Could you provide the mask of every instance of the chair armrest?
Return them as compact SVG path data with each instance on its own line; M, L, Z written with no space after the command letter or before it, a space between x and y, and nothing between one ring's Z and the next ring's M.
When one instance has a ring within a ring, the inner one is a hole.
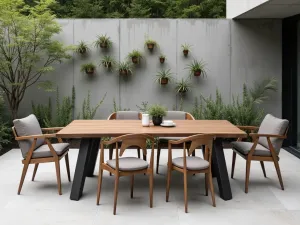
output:
M252 126L237 126L239 129L244 130L250 130L248 131L254 130L258 130L259 128L260 127Z
M254 133L250 133L249 136L252 137L258 138L259 137L267 137L272 138L272 137L276 138L285 139L288 137L284 135L269 134L262 134Z
M42 131L59 131L63 129L65 127L53 127L49 128L42 128Z
M15 140L19 141L24 140L35 139L50 138L56 138L56 134L39 134L41 135L36 135L24 136L16 137Z

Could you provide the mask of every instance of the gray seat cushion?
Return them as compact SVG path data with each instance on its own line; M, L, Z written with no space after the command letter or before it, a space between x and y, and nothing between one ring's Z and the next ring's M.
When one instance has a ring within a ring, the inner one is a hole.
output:
M42 134L42 131L38 121L34 114L33 116L33 114L21 119L16 119L13 121L17 136L23 136L38 135ZM25 158L33 143L34 139L30 139L32 140L28 140L18 141L23 157ZM36 146L35 148L37 148L44 144L44 139L37 139Z
M53 155L50 150L47 144L45 144L37 148L33 153L32 158L37 158L52 157ZM55 143L57 144L52 144L53 147L58 156L60 156L64 154L69 148L69 144L67 143Z
M141 159L133 157L122 157L124 158L119 158L119 170L122 171L133 171L140 170L148 168L148 162ZM116 168L116 160L114 159L107 161L107 164L114 169Z
M232 147L237 151L243 154L244 155L248 155L249 151L250 151L253 144L252 142L232 142ZM271 152L266 148L263 146L259 144L257 144L256 148L253 155L256 156L271 156Z
M205 169L209 167L209 162L199 157L186 157L187 167L188 170L200 170ZM173 165L178 166L176 167L183 168L184 166L184 158L182 157L177 157L179 158L174 158L172 161Z
M186 118L186 112L182 111L167 111L166 114L163 119L166 120L185 120Z
M284 135L288 127L289 123L289 121L284 119L280 119L275 117L270 114L267 114L262 122L258 131L258 133L263 134L269 134ZM278 155L281 147L282 147L283 139L275 138L270 138L272 144ZM268 142L266 137L260 137L258 143L267 148L269 148Z
M184 138L186 137L159 137L158 140L162 142L168 142L170 140L179 140Z
M139 113L136 111L118 111L116 114L116 120L139 120Z

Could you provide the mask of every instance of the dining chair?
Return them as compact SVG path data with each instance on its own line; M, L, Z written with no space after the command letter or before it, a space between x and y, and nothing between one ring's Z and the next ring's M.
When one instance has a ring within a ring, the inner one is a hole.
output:
M214 189L212 181L211 162L213 147L213 142L214 136L209 134L198 134L178 140L170 140L168 143L168 166L167 179L166 198L166 202L170 201L169 200L169 193L170 189L171 175L173 170L183 173L184 177L184 194L185 212L188 213L187 178L187 174L205 173L205 182L206 196L208 196L208 185L210 190L212 199L212 204L215 208L216 205L215 200ZM183 145L183 157L172 158L172 150L174 145ZM193 156L191 156L197 147L204 147L204 158ZM187 143L189 146L188 148Z
M153 171L154 149L154 138L151 136L143 134L128 134L113 139L108 141L102 141L101 144L98 184L97 195L97 205L99 205L100 200L101 188L102 184L103 170L109 171L111 173L115 175L114 200L114 204L113 213L115 216L116 212L117 200L118 194L119 178L123 176L131 176L131 198L133 198L134 179L134 175L139 174L145 174L149 175L149 186L150 208L154 207L153 206ZM147 139L151 141L152 148L151 153L150 160L150 164L146 161L139 158L133 157L122 157L122 156L126 149L129 149L129 147L136 146L142 149L144 157L147 155ZM116 147L116 159L110 159L104 163L104 149L105 145L112 145L113 143ZM119 144L121 140L121 146Z
M142 118L142 114L140 112L134 111L119 111L111 114L108 118L108 120L141 120ZM113 147L111 144L109 147L109 159L112 159L113 155ZM140 149L138 147L137 149L137 153L139 158L141 157L140 153Z
M35 115L32 114L22 119L16 119L13 121L14 125L12 129L16 141L17 140L22 153L23 158L22 163L24 164L21 178L18 190L18 194L20 194L24 181L29 165L30 163L35 165L33 174L32 181L34 181L37 170L40 163L54 162L56 167L56 174L57 178L58 190L59 195L62 195L61 188L60 163L61 159L65 157L66 168L69 182L71 181L70 175L69 160L68 155L69 147L69 143L63 143L63 139L57 137L58 143L52 144L49 139L56 138L56 134L54 133L43 134L43 131L48 132L53 132L58 131L62 129L61 127L45 128L41 128L39 123Z
M289 122L288 120L276 118L270 114L267 114L261 123L260 127L250 126L239 126L240 129L248 131L249 135L252 139L252 142L243 142L240 137L236 142L232 142L232 147L233 151L232 162L231 177L233 180L236 158L236 153L246 160L246 170L245 189L245 193L248 193L248 189L250 172L251 161L259 161L265 178L266 174L264 163L265 161L274 163L281 187L284 191L284 187L279 165L279 156L280 150L282 146L283 140L287 138L287 134ZM254 132L258 130L257 134Z
M160 137L158 138L157 147L157 151L156 170L156 174L160 173L159 172L159 165L161 149L166 148L168 148L168 141L171 140L178 140L184 137ZM164 115L164 120L195 120L193 116L189 113L181 111L167 111L167 113L165 117ZM182 149L182 145L177 145L179 146L174 147L178 149ZM193 157L195 154L195 152L193 152Z

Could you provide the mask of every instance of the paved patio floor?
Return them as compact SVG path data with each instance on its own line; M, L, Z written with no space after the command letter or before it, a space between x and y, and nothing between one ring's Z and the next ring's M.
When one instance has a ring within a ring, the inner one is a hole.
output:
M41 164L37 173L35 182L30 181L33 170L33 165L29 168L21 195L17 195L17 189L22 169L20 149L14 149L0 158L0 225L7 225L54 225L58 224L83 225L105 224L112 225L119 224L142 225L140 224L158 225L219 224L257 225L262 224L283 225L299 225L300 217L300 160L283 150L280 155L280 164L285 187L285 192L280 189L275 169L272 163L266 163L267 178L263 177L259 162L252 163L250 178L249 194L244 194L245 160L237 156L235 179L231 180L233 199L229 201L223 201L219 196L216 180L214 178L217 208L212 207L210 195L208 197L204 195L204 175L190 176L188 181L189 213L184 213L183 186L183 176L173 172L169 203L165 203L165 195L167 150L162 150L161 159L160 175L156 175L154 179L154 208L149 209L148 181L147 177L143 175L136 176L135 181L134 199L130 199L130 184L129 177L121 177L117 210L117 215L113 217L113 198L114 178L110 177L108 173L104 172L103 186L100 205L96 207L96 197L98 166L96 164L95 177L86 179L83 197L78 201L69 200L71 185L67 180L67 176L64 161L61 161L62 188L63 196L58 196L54 164ZM73 178L78 151L77 149L70 149L70 158L71 174ZM228 172L231 168L231 156L233 152L229 149L225 149ZM182 151L175 150L174 155L182 156ZM135 155L136 151L124 153L130 155ZM201 151L197 151L196 155L201 155Z

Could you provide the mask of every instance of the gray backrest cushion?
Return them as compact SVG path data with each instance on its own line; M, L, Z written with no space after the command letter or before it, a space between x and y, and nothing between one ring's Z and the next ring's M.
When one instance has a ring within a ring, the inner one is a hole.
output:
M116 114L116 120L139 120L139 112L135 111L118 111Z
M285 119L280 119L275 117L270 114L267 114L262 122L258 131L258 133L263 134L267 134L284 135L288 127L289 123L289 121ZM282 146L283 140L284 139L274 138L270 138L271 141L274 148L278 155ZM260 137L258 143L269 149L269 147L268 142L266 137Z
M186 118L186 112L180 111L167 111L167 113L165 117L164 115L164 120L185 120Z
M38 121L34 114L33 116L33 114L21 119L16 119L13 121L16 132L18 136L23 136L38 135L42 134L42 131ZM29 140L19 141L18 142L22 152L23 157L25 158L33 143L34 139ZM36 148L37 148L44 144L44 139L37 139Z

